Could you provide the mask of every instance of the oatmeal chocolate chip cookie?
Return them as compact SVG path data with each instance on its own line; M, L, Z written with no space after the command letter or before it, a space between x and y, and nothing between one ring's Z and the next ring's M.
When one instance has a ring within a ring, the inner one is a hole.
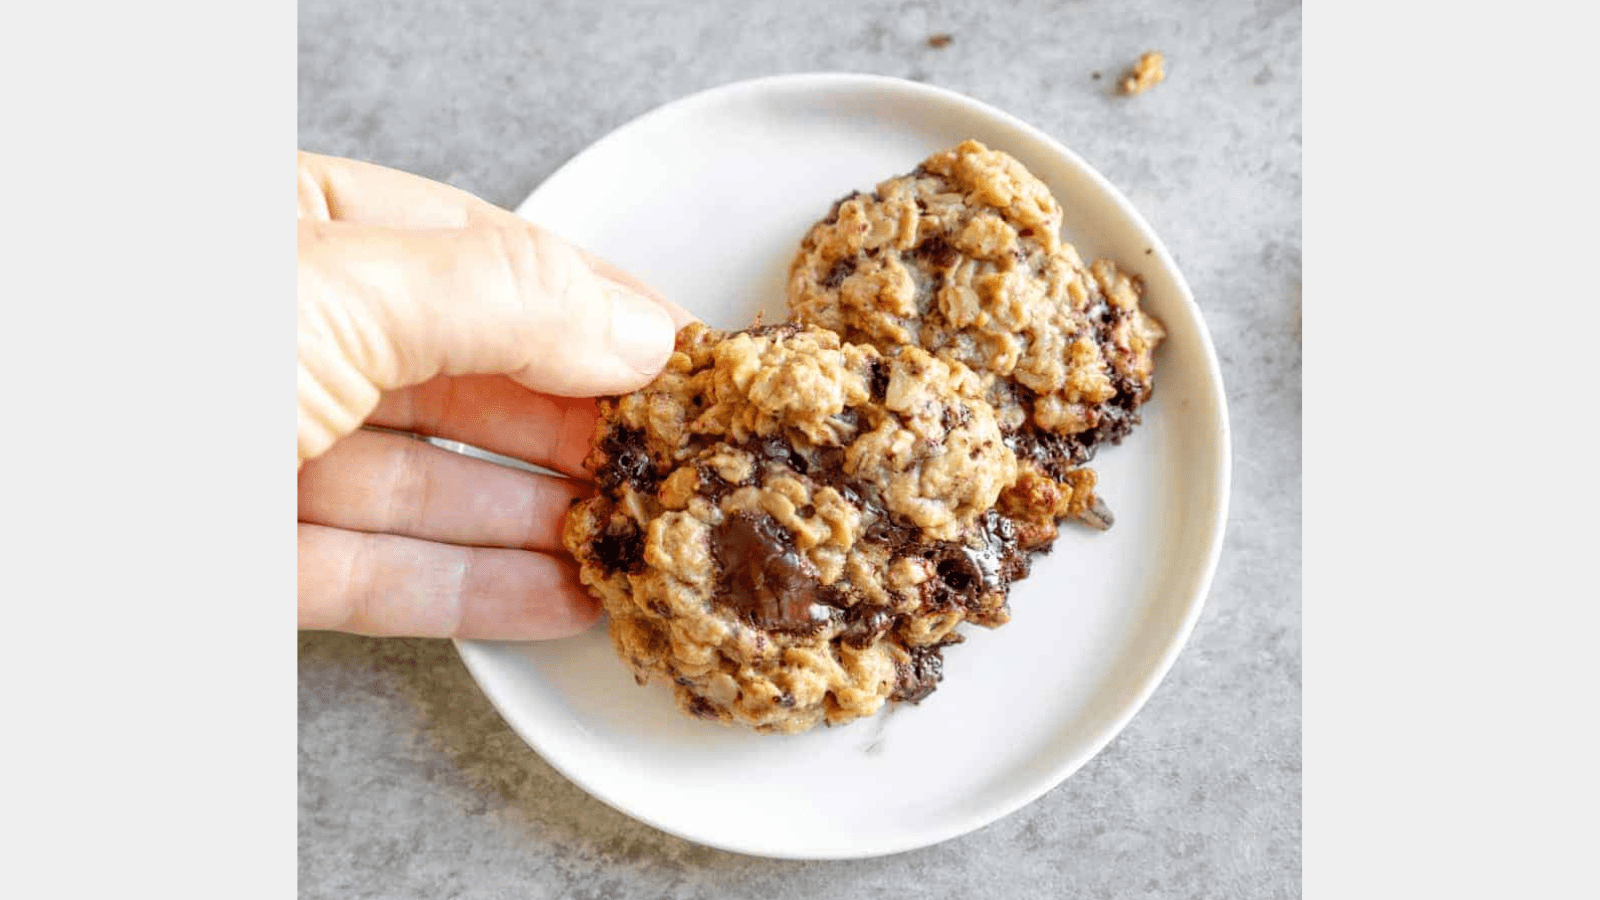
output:
M1085 266L1074 248L1058 237L1063 212L1046 187L1011 156L969 141L928 159L912 173L882 182L872 194L853 193L837 202L826 218L811 229L790 269L789 302L797 321L835 330L847 341L885 348L915 344L945 361L963 363L979 374L1002 427L1023 468L1022 482L1002 500L1002 508L1025 519L1048 510L1055 517L1074 516L1104 527L1110 514L1094 497L1094 472L1084 467L1100 443L1120 441L1138 421L1138 408L1152 393L1152 354L1164 334L1161 324L1140 308L1141 281L1104 260ZM1033 523L1039 539L1054 535L1053 519Z
M673 683L680 707L690 714L775 732L795 732L872 714L890 700L920 701L941 678L941 647L962 640L955 628L964 621L992 628L1008 620L1008 585L1028 572L1016 525L993 509L999 495L1017 480L1017 464L974 372L907 345L885 350L843 343L834 332L792 325L758 327L729 335L697 323L685 327L662 374L640 392L600 401L600 420L586 465L597 480L597 495L575 504L567 519L564 542L580 563L582 581L604 602L615 646L641 683L658 678Z

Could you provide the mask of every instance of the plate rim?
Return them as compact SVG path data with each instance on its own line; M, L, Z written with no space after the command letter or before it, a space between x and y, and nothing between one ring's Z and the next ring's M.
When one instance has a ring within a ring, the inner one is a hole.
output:
M1073 165L1134 224L1147 240L1159 265L1170 273L1186 311L1198 324L1199 348L1217 405L1218 464L1213 475L1219 491L1211 526L1211 534L1183 617L1157 664L1146 673L1130 704L1077 753L1069 754L1009 798L937 827L904 830L897 839L844 852L810 852L747 842L672 825L633 809L556 759L510 715L491 685L485 648L492 643L455 638L451 641L477 686L509 728L547 764L586 794L625 816L683 840L724 851L761 858L801 860L844 860L882 857L928 847L969 834L1004 819L1058 787L1099 754L1129 725L1161 685L1190 639L1210 594L1225 538L1232 493L1233 446L1227 396L1211 332L1185 276L1159 236L1128 198L1080 155L1043 130L995 106L947 88L893 76L842 71L788 73L735 80L687 94L634 116L579 150L546 176L513 211L520 216L561 175L592 151L625 139L629 133L692 106L726 101L739 95L778 89L864 87L902 91L918 99L931 99L953 104L978 117L995 120L1028 136Z

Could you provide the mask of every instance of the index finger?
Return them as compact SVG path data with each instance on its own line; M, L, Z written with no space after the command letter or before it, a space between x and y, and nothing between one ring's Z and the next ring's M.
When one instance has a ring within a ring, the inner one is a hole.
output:
M582 479L590 478L583 466L598 417L594 401L586 398L560 398L533 392L501 376L444 377L383 395L367 422L373 425L456 441Z
M339 221L398 228L462 228L476 225L505 226L526 224L521 218L458 188L380 165L299 151L297 187L298 218L326 221Z
M365 162L298 151L297 202L298 218L325 221L339 221L395 228L463 228L483 225L499 227L527 226L527 221L466 191L405 172ZM648 285L614 264L582 249L578 249L591 271L653 300L665 308L679 329L696 318Z

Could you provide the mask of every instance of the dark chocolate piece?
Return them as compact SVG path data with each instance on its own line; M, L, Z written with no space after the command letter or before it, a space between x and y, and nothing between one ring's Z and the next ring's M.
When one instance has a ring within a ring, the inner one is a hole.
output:
M909 658L908 662L896 664L897 683L890 700L915 704L934 692L942 678L942 648L938 646L925 647L906 647Z
M872 400L876 403L883 403L885 399L889 382L889 377L886 364L879 358L874 358L870 364L868 384Z
M650 493L654 491L659 479L653 468L647 449L644 432L626 426L613 429L600 441L599 446L608 461L596 473L597 482L603 491L614 495L624 483L630 484L643 493Z
M826 605L819 604L821 589L816 570L809 560L795 548L791 534L770 515L745 512L728 517L716 530L713 540L713 550L721 570L719 602L732 608L750 624L778 631L812 631L829 619Z
M595 557L605 568L608 574L619 572L633 574L639 571L644 561L644 537L637 525L630 519L618 517L609 522L604 532L595 539L592 546Z
M833 263L822 282L825 286L831 289L836 289L856 270L857 264L853 257L847 257Z
M862 603L848 609L844 614L845 626L839 636L841 642L857 649L864 649L879 640L894 624L894 616L884 607Z

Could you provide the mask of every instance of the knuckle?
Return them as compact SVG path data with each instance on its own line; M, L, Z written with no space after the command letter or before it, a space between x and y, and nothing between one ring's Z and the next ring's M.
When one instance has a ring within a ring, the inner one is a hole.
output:
M560 238L546 231L531 226L526 228L494 228L509 269L517 280L518 293L525 307L539 308L545 318L561 323L565 328L590 329L604 315L604 310L596 309L594 279L574 249Z
M333 220L333 214L330 193L326 185L308 165L308 161L305 155L301 154L298 161L297 194L297 218L303 220L327 222Z
M391 442L389 474L389 504L385 520L390 528L411 532L422 524L430 487L430 478L423 452L426 446L423 442L409 438L385 436L387 441Z
M371 536L361 535L350 541L348 560L341 595L345 601L345 618L338 630L360 633L371 629L373 597L375 593L374 570L371 564Z
M467 547L458 554L457 570L454 589L448 592L446 602L442 604L439 611L440 619L440 635L453 637L459 634L465 619L465 609L470 601L471 593L474 589L474 575L477 568L479 549Z

